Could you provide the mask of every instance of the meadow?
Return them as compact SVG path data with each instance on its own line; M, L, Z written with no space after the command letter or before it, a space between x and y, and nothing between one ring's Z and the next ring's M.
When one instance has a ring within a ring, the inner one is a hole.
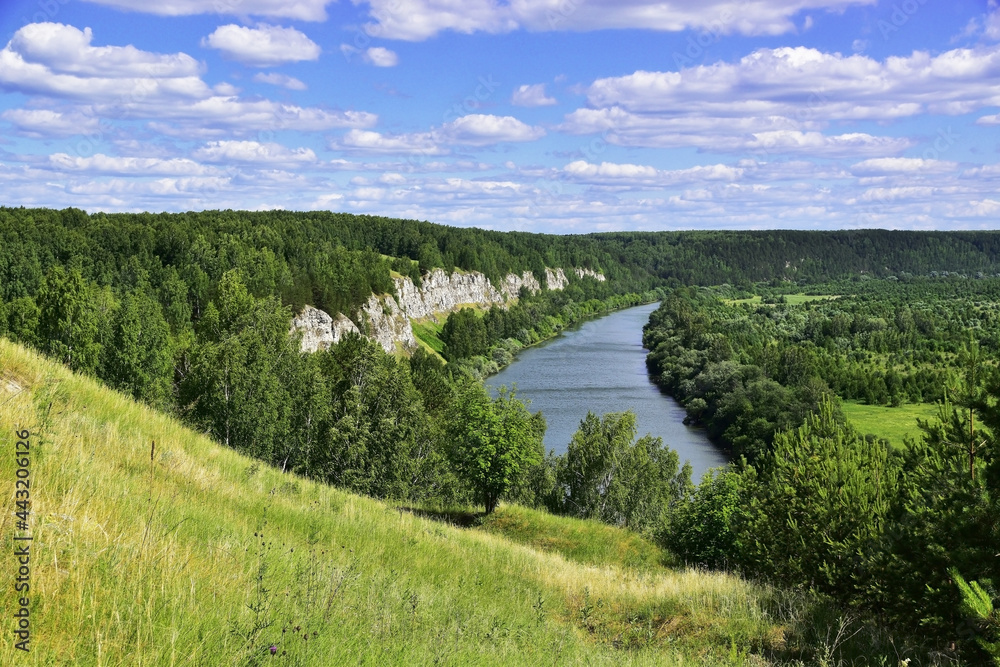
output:
M0 338L0 444L12 452L17 431L30 430L31 515L30 652L16 651L11 632L3 631L1 664L149 665L514 664L542 665L759 664L793 654L809 607L798 597L730 575L661 566L669 558L656 545L612 527L505 506L483 526L465 528L281 472L216 444L166 416ZM14 458L2 457L4 541L19 533L13 523ZM17 563L9 556L0 560L5 610L12 601Z
M926 403L911 403L893 407L869 405L856 401L842 401L842 409L847 419L863 434L871 434L887 440L896 448L904 447L907 439L918 439L921 433L917 426L917 419L932 420L938 417L938 405Z

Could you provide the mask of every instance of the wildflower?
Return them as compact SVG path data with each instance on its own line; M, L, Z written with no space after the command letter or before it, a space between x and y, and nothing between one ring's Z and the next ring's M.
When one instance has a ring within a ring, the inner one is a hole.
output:
M273 644L272 644L269 649L271 655L275 655L277 652L277 646Z

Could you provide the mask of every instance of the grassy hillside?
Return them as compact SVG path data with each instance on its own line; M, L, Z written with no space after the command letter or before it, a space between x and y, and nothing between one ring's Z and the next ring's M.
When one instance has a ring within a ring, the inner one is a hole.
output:
M18 430L30 429L31 517L30 653L16 651L12 635L17 563L8 555L0 560L3 617L0 664L167 665L504 664L768 664L747 651L769 654L785 650L796 605L776 592L727 575L661 568L656 548L608 527L557 519L512 507L481 529L460 528L263 467L184 428L178 423L0 338L0 446L13 453ZM14 456L0 457L4 545L14 536ZM579 542L603 534L612 547L580 549ZM542 525L553 531L549 543L537 535Z

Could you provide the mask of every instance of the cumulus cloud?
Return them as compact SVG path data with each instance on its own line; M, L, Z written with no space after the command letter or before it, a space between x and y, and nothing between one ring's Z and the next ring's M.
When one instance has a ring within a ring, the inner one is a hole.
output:
M955 172L958 166L955 162L933 159L893 157L894 158L873 158L855 164L850 167L851 173L858 176L879 176L897 174L937 174Z
M319 46L303 33L295 29L260 23L255 29L231 24L218 27L215 31L201 41L203 46L220 50L225 57L253 67L268 67L288 63L318 59L321 50Z
M363 50L348 44L340 44L340 50L346 59L351 60L355 55L360 55L362 61L368 64L380 67L392 67L398 65L398 56L395 52L383 47L373 47Z
M231 97L214 96L188 105L176 105L169 108L143 109L149 116L157 118L157 122L149 124L153 129L178 138L194 138L191 133L196 130L205 132L207 136L218 133L250 133L262 131L275 132L280 130L319 131L343 128L364 128L373 126L377 121L377 115L368 112L331 110L278 103L270 100L248 100ZM162 121L171 121L172 127Z
M675 32L689 29L706 30L716 35L739 33L751 35L788 33L797 29L793 18L802 11L822 9L840 11L851 5L875 4L873 0L644 0L513 0L507 4L491 0L470 0L460 3L449 0L368 0L373 21L366 27L386 38L416 41L427 39L443 31L501 33L522 29L534 31L582 31L633 28Z
M181 158L165 159L146 157L122 157L99 154L88 157L74 156L64 153L55 153L49 157L49 163L55 169L72 172L83 172L104 175L153 176L171 175L178 176L203 176L217 173L216 169L207 167L189 159Z
M257 73L253 78L254 81L283 87L292 90L302 91L307 89L307 85L299 79L284 74L276 73Z
M395 52L383 47L370 47L364 53L364 61L378 67L392 67L398 65L398 57Z
M216 2L208 2L204 0L158 0L151 2L147 0L85 0L92 3L112 7L118 9L156 14L163 16L178 16L208 14L225 14L243 16L251 15L293 19L305 21L324 21L328 18L324 8L334 0L220 0Z
M592 184L626 185L659 186L698 183L709 181L735 181L743 176L745 169L722 164L700 165L686 169L672 170L660 170L648 165L641 165L604 162L595 164L580 159L565 166L562 172L568 177L575 181Z
M554 105L557 104L557 100L546 95L545 88L545 84L536 84L530 85L526 84L518 87L514 92L512 96L511 103L517 106L534 107Z
M312 164L317 161L316 155L311 149L305 148L290 149L278 143L268 142L223 140L210 142L193 153L194 158L207 162L227 164L236 163L263 165L281 165L291 167Z
M0 118L14 125L19 133L28 136L38 138L63 138L79 134L96 132L99 128L99 119L93 115L88 115L79 111L64 112L45 109L11 109L0 114Z
M132 47L92 47L92 32L59 23L30 24L20 29L0 53L0 89L72 101L98 119L146 119L151 129L184 139L280 130L318 131L345 128L366 128L376 124L377 115L362 111L348 111L291 105L260 98L245 99L237 96L237 89L226 82L211 88L200 79L198 63L185 54L162 55L141 51ZM38 112L15 112L5 120L21 126L33 123L38 133ZM296 86L295 79L279 79L287 85Z
M993 114L980 117L976 120L976 124L979 125L989 126L1000 125L1000 114Z
M537 140L546 134L543 128L530 126L511 116L499 116L484 114L470 114L445 124L438 134L447 141L463 144L479 146L491 145L502 142L523 142Z
M618 106L631 111L647 113L708 113L722 116L741 115L779 115L821 119L888 120L924 113L963 114L983 107L1000 105L1000 46L985 48L952 50L935 56L919 51L904 57L891 57L882 62L859 54L846 56L805 47L762 48L733 63L722 62L674 71L659 72L639 71L625 76L597 79L587 90L588 101L592 107Z
M776 116L721 117L717 116L637 114L613 106L608 109L582 109L569 114L560 129L572 133L582 134L601 133L601 140L616 145L666 148L677 147L692 147L721 153L743 153L767 156L773 154L798 154L828 157L856 157L868 155L895 155L912 146L912 140L895 137L878 137L864 133L848 133L829 137L814 129L823 126L819 121L800 120Z
M123 100L204 97L211 91L200 78L198 62L184 53L163 55L142 51L131 46L92 47L92 30L55 23L35 23L20 28L0 53L0 87L12 91L63 98L87 100Z
M439 147L430 133L390 134L384 134L373 131L354 129L348 132L338 140L331 142L330 148L341 151L370 154L405 154L440 155L448 152L443 148Z
M858 158L897 155L914 143L904 137L877 137L864 132L846 132L831 136L824 132L835 121L888 121L928 114L959 115L1000 105L1000 45L970 49L956 49L936 55L920 52L879 61L859 54L826 53L807 47L759 49L735 62L721 62L669 71L637 71L626 75L597 79L585 89L589 106L568 114L560 129L575 134L599 133L610 143L631 146L670 147L688 146L719 152L742 152ZM990 124L994 118L986 115L979 124Z
M459 118L427 132L387 134L372 131L352 130L339 139L330 143L330 148L347 152L381 154L418 154L428 156L448 154L448 145L487 146L505 142L523 142L535 140L545 135L544 129L528 125L512 117L481 114L471 114Z

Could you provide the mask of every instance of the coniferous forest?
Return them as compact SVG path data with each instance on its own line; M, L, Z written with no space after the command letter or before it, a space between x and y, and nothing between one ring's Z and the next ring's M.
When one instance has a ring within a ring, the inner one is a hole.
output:
M621 526L656 541L681 563L729 571L820 597L853 619L876 664L904 654L920 664L986 664L1000 657L1000 234L990 232L681 232L548 235L449 227L425 222L331 213L210 211L184 214L88 214L82 211L0 208L0 336L31 347L268 465L350 491L423 508L471 508L489 515L503 502ZM514 389L491 395L481 381L527 346L591 315L650 301L662 301L643 333L650 374L733 461L696 483L669 444L638 433L631 413L590 414L563 455L544 454L545 417L526 408ZM417 285L434 268L481 272L494 281L529 270L544 287L546 268L565 268L570 283L564 290L523 291L510 307L456 310L435 332L440 345L394 356L364 336L350 335L326 351L302 353L290 322L305 305L351 316L373 294L393 294L395 276L409 276ZM935 403L938 417L919 421L919 435L899 443L860 429L845 415L845 404L899 409ZM575 268L602 272L607 281L577 279Z

